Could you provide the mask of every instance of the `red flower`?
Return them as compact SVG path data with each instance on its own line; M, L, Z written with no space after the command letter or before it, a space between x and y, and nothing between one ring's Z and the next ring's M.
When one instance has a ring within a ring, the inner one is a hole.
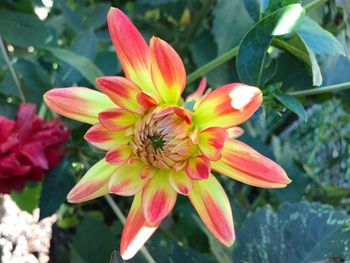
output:
M57 119L47 121L40 118L36 113L36 105L30 104L22 103L17 114L17 121L10 120L0 115L0 193L9 193L13 190L19 190L23 189L27 181L40 181L43 177L46 171L58 164L63 152L59 147L65 143L68 138L70 133L66 128L62 122Z

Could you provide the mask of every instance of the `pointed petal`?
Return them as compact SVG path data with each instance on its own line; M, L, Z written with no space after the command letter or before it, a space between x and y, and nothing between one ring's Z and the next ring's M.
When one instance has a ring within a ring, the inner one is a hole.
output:
M186 101L199 101L202 97L204 93L204 91L207 85L207 81L205 77L203 77L200 82L195 92L191 93L186 99Z
M111 8L107 16L108 26L112 41L126 77L138 85L143 90L157 95L157 92L153 85L150 70L150 52L147 44L140 33L126 15L120 10L116 8Z
M137 96L137 100L140 105L147 109L148 108L150 108L156 106L158 103L155 97L150 94L148 94L145 92L140 92Z
M199 155L188 160L187 164L186 165L186 171L188 176L194 180L200 180L207 179L209 175L211 168L209 159L203 155Z
M144 218L142 210L141 201L141 192L135 195L132 205L125 223L122 235L120 246L120 253L123 259L127 260L133 257L140 249L144 244L152 235L160 224L152 226L148 224Z
M142 90L133 82L123 77L115 76L107 76L96 79L96 82L100 89L115 103L122 108L135 112L142 113L143 111L142 107L141 107L137 100L137 96Z
M74 87L70 88L59 88L50 90L44 94L44 100L50 109L63 116L79 121L91 124L94 124L98 122L98 114L103 111L110 108L116 108L117 106L104 94L94 90L86 88L78 87Z
M227 129L227 131L229 135L230 138L237 138L243 135L244 134L244 130L241 128L237 126Z
M200 128L204 129L208 127L216 127L229 128L237 125L249 119L259 107L262 102L262 93L258 88L239 83L231 83L216 89L203 98L203 99L198 106L194 114L193 120Z
M193 187L193 181L192 179L188 177L187 173L185 171L181 171L177 172L173 171L174 172L171 172L169 177L169 181L171 185L174 189L176 191L180 194L184 195L188 195L192 189Z
M223 174L229 177L247 184L259 187L268 188L282 188L291 182L283 169L278 164L257 152L254 149L243 143L233 139L228 139L222 152L222 158L216 162L212 162L212 168L218 172Z
M222 243L227 246L231 246L235 240L235 236L233 222L232 213L230 203L224 190L220 184L214 176L211 174L207 180L195 181L193 189L189 194L189 198L192 204L195 208L204 223L214 236Z
M102 159L88 170L88 171L78 183L69 193L67 197L69 203L77 203L90 200L99 197L108 193L108 182L110 177L113 173L119 166L109 164L103 159Z
M107 129L99 123L98 123L94 125L85 133L84 137L89 143L100 149L105 150L109 150L116 145L123 144L125 144L131 141L132 136L127 136L124 131L115 132Z
M152 79L155 86L164 102L169 103L177 103L184 89L186 82L186 74L184 66L182 60L173 48L169 44L162 40L156 37L153 37L150 42L151 56L151 65Z
M109 109L99 113L98 117L101 124L106 128L110 130L117 131L125 130L126 129L132 126L136 121L138 117L138 115L134 114L134 113L124 109Z
M227 139L228 139L228 134L226 130L227 129L216 127L210 127L201 132L199 136L199 148L202 154L206 156L208 158L213 161L219 160L221 157L221 152Z
M189 110L182 108L178 107L174 107L174 113L179 117L183 119L184 119L187 124L191 125L192 121L191 122L192 114Z
M131 153L131 147L128 145L124 145L126 144L122 145L117 145L107 152L106 157L106 161L111 164L122 164L126 162L130 159Z
M169 171L163 170L159 170L150 180L145 186L142 193L142 204L144 216L146 220L149 224L154 225L159 224L161 220L165 218L171 211L175 205L177 194L170 184L168 179L169 175Z
M136 159L131 159L129 163L124 164L114 172L112 176L109 181L109 192L115 194L123 196L130 196L134 195L142 190L143 186L147 183L147 180L141 180L140 173L141 169L145 164L139 160L135 158Z

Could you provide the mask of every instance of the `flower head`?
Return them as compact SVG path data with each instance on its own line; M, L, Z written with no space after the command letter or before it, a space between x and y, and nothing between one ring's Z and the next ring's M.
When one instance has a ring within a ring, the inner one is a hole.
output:
M228 84L203 94L206 84L204 80L196 92L188 97L186 101L181 98L186 82L186 74L182 60L173 48L166 42L156 37L151 38L149 47L127 16L118 9L112 8L108 15L108 25L112 40L126 77L107 76L96 79L97 84L103 93L82 87L54 89L45 94L45 100L49 107L58 113L76 120L94 125L86 132L85 139L94 146L107 151L105 158L94 165L68 195L68 200L72 203L86 201L110 193L125 196L135 195L124 229L121 242L121 254L124 259L129 259L139 250L173 208L178 194L187 195L205 224L216 238L229 247L235 239L230 203L222 187L212 174L211 170L251 185L268 188L285 187L290 181L282 168L277 164L236 139L242 132L238 125L250 118L262 103L262 93L258 88L239 83Z
M31 104L22 103L18 112L16 121L10 120L0 115L0 193L9 193L13 190L19 190L23 189L27 181L40 181L48 169L53 167L58 164L63 152L60 148L66 141L70 133L60 121L56 119L49 121L44 120L35 114L36 110L35 105Z

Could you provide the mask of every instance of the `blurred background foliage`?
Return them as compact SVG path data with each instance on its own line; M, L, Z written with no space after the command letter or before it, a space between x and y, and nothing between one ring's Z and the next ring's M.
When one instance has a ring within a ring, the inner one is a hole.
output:
M343 262L350 259L350 136L350 95L349 91L329 92L306 96L303 92L317 86L327 86L350 82L350 2L346 0L326 1L303 1L307 14L293 35L272 38L276 12L287 5L301 2L297 0L126 0L119 1L86 0L2 0L0 4L0 32L3 48L0 58L0 114L13 119L22 100L36 104L42 117L50 119L53 115L43 104L42 94L53 87L80 86L95 88L94 78L103 75L121 75L122 71L111 42L106 23L106 15L111 5L126 12L147 40L154 34L169 42L182 56L188 74L228 51L236 54L206 75L210 87L214 88L226 83L239 81L259 86L264 92L264 106L243 126L245 133L241 139L283 166L293 181L287 188L275 190L255 188L218 176L232 202L237 237L233 248L227 248L218 243L205 229L186 198L179 197L175 208L146 246L157 262L310 262L330 259L326 262ZM53 229L50 255L52 262L108 262L113 250L118 249L122 226L104 198L74 205L65 202L67 193L88 167L100 158L102 153L87 144L82 137L89 126L65 119L65 123L72 129L72 135L66 147L68 153L59 166L49 172L42 183L29 183L23 192L13 192L11 196L21 208L30 212L37 206L41 208L40 217L44 218L56 212L59 218ZM131 199L112 196L123 212L127 215ZM185 90L186 95L195 89L199 80L189 76L190 83ZM140 253L129 262L145 262L144 256Z

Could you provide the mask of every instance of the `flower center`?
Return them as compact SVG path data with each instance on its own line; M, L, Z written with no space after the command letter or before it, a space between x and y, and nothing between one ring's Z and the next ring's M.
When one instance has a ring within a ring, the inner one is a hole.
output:
M189 137L190 125L186 123L184 119L175 114L171 108L161 109L157 107L148 112L144 117L136 122L135 126L134 137L131 143L132 150L136 156L142 159L145 163L157 168L180 169L185 165L185 161L192 155L194 148L192 141Z

